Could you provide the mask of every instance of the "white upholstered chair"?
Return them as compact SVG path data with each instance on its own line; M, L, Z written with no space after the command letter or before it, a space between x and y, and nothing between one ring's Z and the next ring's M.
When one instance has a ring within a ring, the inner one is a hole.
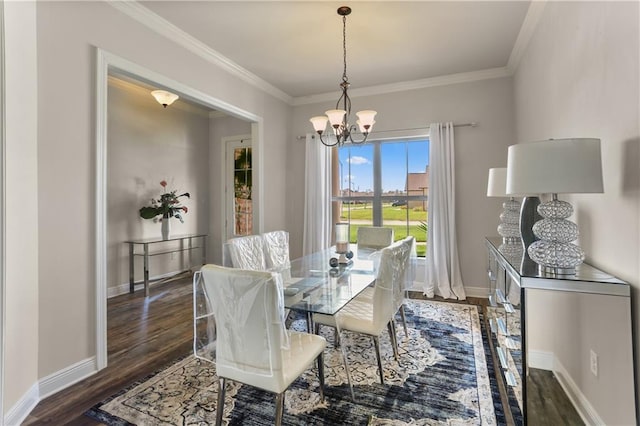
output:
M324 383L323 360L322 356L326 343L325 339L317 335L287 330L284 325L284 314L282 298L282 282L279 274L230 268L214 265L205 265L200 269L208 302L215 318L217 335L215 359L216 372L220 379L216 419L216 424L221 425L223 417L226 380L230 379L277 394L275 424L281 425L284 408L284 393L291 383L304 372L315 359L317 363L321 399L324 399L323 390Z
M370 226L360 226L357 230L357 240L358 248L380 249L388 246L392 244L394 239L394 228Z
M263 271L267 269L266 259L264 251L264 241L262 235L250 235L229 239L225 244L224 251L224 255L230 258L230 263L225 259L225 266L232 266L236 268L258 271Z
M394 287L394 301L396 305L396 313L400 312L406 337L408 335L408 329L406 321L406 316L404 310L404 301L407 294L408 288L412 286L415 274L415 263L417 256L416 251L415 238L412 236L408 236L399 242L406 245L407 254L406 251L402 260L402 264L398 264L398 267L402 268L403 273ZM357 297L362 298L367 298L371 299L373 296L373 288L367 288Z
M347 330L372 336L376 353L381 383L384 384L384 375L381 361L379 339L385 328L388 330L394 352L394 357L398 359L397 343L392 320L397 311L394 295L394 286L399 281L403 271L400 266L403 262L403 257L407 255L406 245L400 241L384 248L379 253L380 257L377 277L373 290L373 296L358 296L352 300L334 316L318 314L313 315L317 333L320 325L334 326L338 325L340 330ZM349 367L345 358L345 366Z

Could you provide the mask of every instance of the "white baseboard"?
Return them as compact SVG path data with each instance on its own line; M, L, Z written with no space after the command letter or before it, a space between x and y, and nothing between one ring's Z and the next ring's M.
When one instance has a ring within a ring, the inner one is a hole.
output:
M580 416L586 425L604 425L606 424L601 418L593 406L581 391L571 377L568 372L559 360L555 358L555 374L558 381Z
M467 297L484 298L488 298L489 290L489 288L485 287L469 287L465 286L464 289Z
M115 297L129 292L130 283L126 282L117 286L107 288L107 298ZM170 277L174 275L178 274L183 271L174 271L152 277L150 279L150 287L154 286L154 281ZM144 288L144 282L136 282L134 285L134 292Z
M4 424L8 426L16 426L22 423L41 400L74 384L98 372L95 357L92 357L65 368L42 379L31 387L27 393L9 410L4 418Z
M23 422L39 402L39 392L38 383L35 383L19 401L14 406L9 409L4 417L4 425L11 426L18 426Z
M488 298L489 289L485 287L469 287L465 286L464 289L467 297L484 298ZM418 282L414 282L412 287L408 288L407 291L412 291L422 293L424 293L424 288L423 290L424 283ZM436 288L435 291L435 296L441 296Z
M540 369L548 371L555 371L555 367L556 359L554 353L541 351L529 350L527 354L527 364L532 368Z
M43 399L84 379L98 372L98 370L95 357L92 357L76 363L45 377L39 381L40 399Z

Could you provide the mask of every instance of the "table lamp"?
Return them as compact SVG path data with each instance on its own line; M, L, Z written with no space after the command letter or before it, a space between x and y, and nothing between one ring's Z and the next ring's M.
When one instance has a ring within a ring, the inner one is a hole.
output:
M519 221L520 209L520 202L513 197L515 196L506 194L506 186L507 168L491 168L489 171L487 191L487 197L493 197L510 198L503 203L503 211L500 215L500 223L497 229L500 236L502 236L504 244L521 244Z
M541 272L557 275L574 275L576 267L582 263L585 257L583 250L573 242L578 238L578 225L566 219L573 214L573 208L569 202L558 200L558 194L567 193L603 193L603 187L600 140L593 138L572 138L570 139L556 139L512 145L508 149L507 193L532 194L551 194L552 200L541 204L536 208L543 219L533 224L533 232L539 240L532 243L527 250L529 257L538 264Z

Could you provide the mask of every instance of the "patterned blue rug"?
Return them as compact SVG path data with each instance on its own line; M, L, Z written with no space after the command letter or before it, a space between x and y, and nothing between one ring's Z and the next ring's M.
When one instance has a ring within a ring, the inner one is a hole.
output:
M333 347L333 330L322 328L328 343L325 353L325 402L319 400L316 371L310 368L286 391L284 425L327 424L374 425L493 425L505 423L482 317L476 306L423 300L409 300L405 308L410 336L405 336L400 320L397 329L400 350L399 363L394 360L389 338L385 335L380 339L386 385L380 385L373 343L370 338L349 332L343 333L342 344L348 348L349 361L357 402L352 401L343 366L340 350ZM218 382L214 365L189 356L93 407L87 415L107 425L207 425L215 423ZM274 420L275 399L273 394L228 381L224 418L228 425L272 425ZM295 320L292 328L305 329L303 320Z

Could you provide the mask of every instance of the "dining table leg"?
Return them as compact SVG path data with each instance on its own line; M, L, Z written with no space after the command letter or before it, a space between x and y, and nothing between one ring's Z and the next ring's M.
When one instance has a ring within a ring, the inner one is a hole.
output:
M307 311L306 316L307 316L306 321L307 321L307 325L308 333L314 334L313 312Z

